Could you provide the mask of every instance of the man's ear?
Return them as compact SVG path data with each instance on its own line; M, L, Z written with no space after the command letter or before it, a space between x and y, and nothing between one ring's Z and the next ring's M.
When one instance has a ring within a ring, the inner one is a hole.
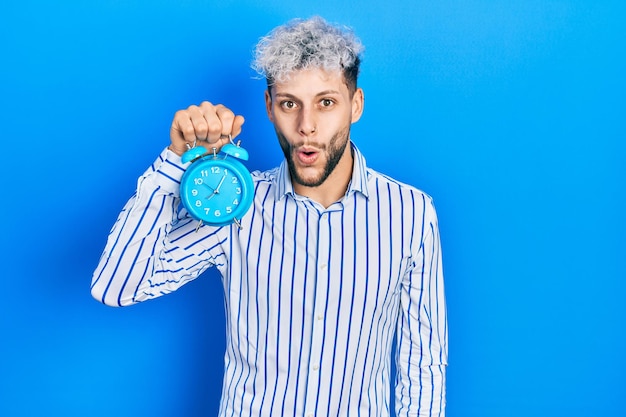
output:
M271 122L274 122L272 112L272 102L271 93L268 87L265 92L265 100L267 116Z
M360 118L363 112L364 106L364 94L362 88L357 88L354 93L352 99L352 114L351 123L357 122Z

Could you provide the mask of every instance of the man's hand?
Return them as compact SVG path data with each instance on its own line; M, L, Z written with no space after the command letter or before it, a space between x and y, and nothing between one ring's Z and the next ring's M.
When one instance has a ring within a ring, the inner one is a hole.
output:
M244 119L242 115L235 115L230 109L220 104L214 105L206 101L197 106L193 104L186 109L176 112L171 126L170 135L171 142L169 149L180 156L192 146L203 146L210 152L214 146L218 152L223 145L229 142L229 135L233 138L240 134Z

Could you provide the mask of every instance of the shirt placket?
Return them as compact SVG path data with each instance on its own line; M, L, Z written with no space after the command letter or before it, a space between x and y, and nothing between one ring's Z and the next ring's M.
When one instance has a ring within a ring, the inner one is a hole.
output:
M320 389L325 389L319 384L324 382L320 380L320 376L324 344L325 318L325 313L327 302L328 280L328 266L330 243L330 231L329 212L323 212L320 216L318 226L318 233L314 306L312 319L311 350L309 357L308 370L307 392L305 404L305 417L316 417L317 398Z

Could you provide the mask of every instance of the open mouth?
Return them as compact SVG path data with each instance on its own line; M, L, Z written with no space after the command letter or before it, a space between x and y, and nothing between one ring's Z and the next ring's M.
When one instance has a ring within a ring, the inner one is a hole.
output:
M318 152L309 149L306 149L302 150L298 150L296 153L299 160L302 164L309 165L315 162L318 156Z

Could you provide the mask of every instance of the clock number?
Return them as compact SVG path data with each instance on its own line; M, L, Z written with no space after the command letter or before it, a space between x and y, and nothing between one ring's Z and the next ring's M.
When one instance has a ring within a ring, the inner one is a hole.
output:
M203 179L201 178L194 178L194 184L197 185L202 185L203 183Z
M194 196L194 197L198 195L198 190L196 189L192 189L191 192L192 196Z
M241 188L239 187L238 186L235 190L236 194L241 194Z
M232 203L233 205L237 205L239 204L239 200L238 199L234 199Z
M211 167L211 173L214 174L219 174L220 172L220 168L218 167Z
M197 207L201 207L202 205L202 204L201 200L196 200L195 205Z
M229 207L226 207L226 213L228 214L232 213L232 209L231 206L227 206Z
M206 170L201 170L200 173L202 177L204 177L208 176L208 171Z
M207 215L209 214L211 209L209 208L204 208L205 214Z
M220 217L221 215L221 211L219 210L215 210L214 212L214 216L216 217Z
M238 182L238 181L237 177L232 177L232 184L237 184Z

